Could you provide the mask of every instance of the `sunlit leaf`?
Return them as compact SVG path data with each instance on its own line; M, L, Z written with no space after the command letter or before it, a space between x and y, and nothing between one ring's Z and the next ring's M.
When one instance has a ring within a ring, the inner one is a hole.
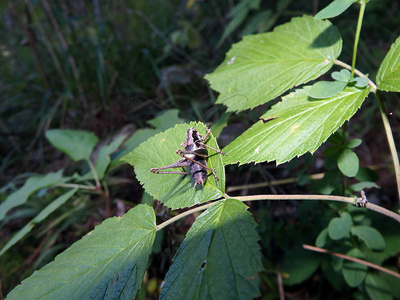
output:
M65 181L62 176L62 169L60 171L43 175L39 175L28 178L24 185L20 188L8 196L0 205L0 221L3 220L7 212L11 209L18 206L23 204L27 201L29 196L34 192L46 187L52 186Z
M146 268L149 255L151 251L156 232L154 210L146 205L138 205L123 216L107 219L92 232L82 238L44 267L25 280L8 295L7 299L11 300L16 299L134 299L137 292L141 285L143 276Z
M202 215L197 218L174 257L172 265L166 276L160 299L209 299L213 298L228 299L252 299L259 296L259 278L258 273L261 269L261 257L256 229L256 224L250 213L246 211L248 207L238 200L227 199L229 200L219 202L206 210Z
M219 180L217 183L210 172L204 187L198 185L194 189L194 182L190 175L172 174L153 174L150 169L169 165L175 162L182 157L176 154L177 149L185 150L180 144L185 141L188 128L194 126L203 137L206 132L206 128L204 124L191 122L187 127L180 124L162 133L160 133L149 139L122 159L133 166L138 180L144 185L144 189L151 195L169 207L175 209L189 206L218 198L224 195L225 179L225 174L221 155L208 148L208 154L207 165L216 171ZM211 133L205 144L217 149L219 149L215 139ZM182 172L182 168L176 168L161 171L171 171Z
M329 21L318 21L309 16L295 18L283 25L276 27L273 32L245 36L242 41L234 45L231 50L227 53L225 61L212 73L206 76L212 88L220 93L219 97L217 102L228 106L228 111L238 111L254 107L273 99L295 86L305 83L320 76L329 70L341 52L342 42L339 32ZM235 98L225 99L236 94L245 94L249 100Z
M53 129L46 131L46 137L53 146L64 153L71 157L74 161L87 160L89 159L92 152L98 141L97 137L94 133L82 130Z
M226 147L222 150L228 155L224 159L225 164L231 164L235 163L244 164L252 162L258 163L266 161L275 161L279 164L308 152L312 153L333 133L347 120L353 116L361 105L368 94L369 88L361 90L353 87L347 87L335 97L319 100L309 98L306 91L310 87L305 87L285 97L262 116L264 120L271 120L264 122L258 122Z
M395 42L392 45L389 51L383 61L378 71L376 80L378 89L385 91L400 92L400 37L399 36Z

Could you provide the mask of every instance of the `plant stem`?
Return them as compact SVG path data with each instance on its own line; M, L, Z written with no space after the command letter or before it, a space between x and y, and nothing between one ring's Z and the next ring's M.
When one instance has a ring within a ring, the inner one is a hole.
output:
M89 158L87 161L89 165L91 171L95 180L96 184L96 188L99 189L101 188L101 185L99 180L98 175L93 164Z
M375 94L377 98L378 105L379 105L381 115L384 126L392 157L395 170L396 179L399 198L399 202L400 200L400 168L399 159L392 132L391 128L386 112L383 101L382 101L380 93L379 92Z
M265 195L243 196L237 196L231 197L226 194L226 198L235 199L243 202L247 201L270 200L318 200L334 201L343 202L354 205L358 199L353 197L349 197L326 195ZM200 211L204 210L218 202L226 199L222 199L200 206L199 206L184 212L156 226L157 231L162 229L172 223L184 217L194 213ZM365 207L368 209L372 210L387 216L399 222L400 224L400 215L386 209L377 205L371 203L367 203Z
M338 253L332 252L328 250L321 248L303 244L303 248L313 251L330 254L344 259L352 261L357 263L362 264L380 271L384 272L400 279L400 274L392 271L386 268L384 268L378 265L371 263L367 261L356 258Z
M363 17L365 11L366 3L363 1L361 1L360 12L359 10L359 15L356 32L354 43L353 51L352 66L351 71L351 75L350 79L353 79L354 77L354 72L356 61L358 45L361 29L362 25Z
M62 184L58 184L55 186L62 187L66 187L82 189L91 190L96 190L97 188L93 186L84 185L74 184L70 184L64 183Z

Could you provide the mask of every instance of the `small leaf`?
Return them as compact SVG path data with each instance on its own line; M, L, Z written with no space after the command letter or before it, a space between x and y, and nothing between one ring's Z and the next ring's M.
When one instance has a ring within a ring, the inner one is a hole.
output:
M104 299L134 299L137 292L141 285L143 277L156 233L155 216L152 208L146 205L138 205L122 217L116 217L108 219L65 251L56 257L54 261L48 264L40 270L35 272L12 291L8 295L7 299Z
M220 181L216 182L213 176L210 172L204 187L198 186L194 189L194 182L190 175L172 174L153 174L150 169L169 165L176 162L182 157L176 154L177 149L183 150L180 144L185 141L187 126L179 124L174 127L147 140L122 159L130 164L134 167L137 178L143 184L145 191L170 208L175 209L192 206L192 205L216 199L224 195L225 181L225 174L221 156L210 149L208 151L207 165L216 171ZM206 132L206 128L204 124L193 122L187 125L196 128L203 137ZM205 144L218 149L217 142L211 133ZM164 171L172 171L181 172L183 168L173 168Z
M356 77L351 81L355 83L355 87L359 88L363 88L367 86L368 84L368 78L362 77Z
M372 273L369 273L366 278L365 281L365 288L370 299L388 300L392 300L393 298L391 294L389 285L383 279L380 275Z
M359 0L335 0L332 2L326 7L316 14L314 18L318 20L322 19L326 19L335 17L339 15L349 8L352 4L358 1Z
M325 246L328 239L328 228L324 228L319 234L316 240L316 246L319 247L323 247Z
M19 241L27 234L31 231L36 224L42 221L58 208L61 206L69 199L74 195L77 189L72 189L54 200L48 205L34 218L29 222L13 236L1 250L0 252L0 256L14 245Z
M351 229L351 233L359 238L363 241L365 242L366 246L372 250L381 251L385 249L385 241L379 231L378 232L375 228L368 226L364 226L360 225L362 226L355 226Z
M342 46L342 40L338 31L329 21L317 21L308 16L294 18L288 23L275 27L274 32L245 36L242 41L234 45L227 54L224 62L212 73L204 77L209 81L212 88L220 93L219 97L217 102L228 106L228 111L238 111L257 106L273 99L295 86L303 84L320 76L329 70L340 53ZM225 99L238 94L245 94L250 101L241 100L236 98Z
M349 82L351 75L350 71L347 70L347 69L343 69L339 72L335 71L334 73L333 71L331 77L336 80L339 81L347 83Z
M64 182L66 179L62 177L62 169L60 171L43 175L33 176L27 179L27 180L23 186L8 196L0 205L0 221L3 220L7 212L11 209L15 207L23 204L27 201L29 196L34 192L46 187L52 186L59 183Z
M367 274L368 267L365 265L358 263L346 260L343 263L343 267L342 271L344 278L350 287L356 287L360 285L364 280ZM356 258L362 259L366 259L362 252L358 249L356 248L351 249L346 255Z
M400 37L398 37L391 47L388 53L384 59L378 71L376 80L378 89L385 91L389 91L398 92L400 91L400 58L399 60L400 54Z
M333 218L330 222L328 228L329 235L331 239L336 240L338 240L349 236L350 231L352 224L352 220L350 214L349 214L345 212L341 214L340 218Z
M312 85L312 86L308 91L308 95L313 98L318 99L324 99L336 96L339 93L345 88L347 84L346 82L336 81L319 81Z
M350 185L350 187L353 191L357 191L359 192L364 189L367 188L381 188L374 182L366 182L362 181L355 184Z
M250 213L247 211L248 207L238 200L230 199L216 203L197 218L174 257L172 265L165 278L165 283L162 288L160 299L209 299L213 298L230 299L252 299L259 296L259 277L258 272L262 270L260 249L257 242L258 238L256 230L256 224Z
M345 147L349 148L352 149L350 148L355 148L359 146L360 144L361 146L362 140L360 139L353 139L351 140L347 143L346 143Z
M347 120L351 118L363 102L369 91L369 88L362 90L352 87L347 87L340 93L334 97L328 99L318 100L314 100L309 98L306 91L309 87L305 87L295 92L283 97L282 101L275 105L261 117L266 119L278 116L279 117L264 123L258 122L223 149L227 156L223 158L226 164L232 164L236 163L243 164L253 162L258 163L266 161L275 161L279 164L288 161L307 152L313 153L333 133Z
M51 144L56 148L71 157L75 161L85 160L89 160L91 154L94 148L98 142L98 139L94 133L86 131L80 130L71 130L51 129L46 132L46 137Z
M348 149L344 149L339 155L337 160L338 166L340 170L345 176L350 177L354 177L357 173L359 169L359 161L358 157L352 150Z

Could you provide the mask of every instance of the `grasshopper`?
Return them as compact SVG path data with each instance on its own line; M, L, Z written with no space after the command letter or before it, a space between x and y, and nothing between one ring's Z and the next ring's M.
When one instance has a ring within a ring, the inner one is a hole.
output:
M206 161L208 154L207 148L211 149L220 154L225 155L226 154L210 146L205 144L205 142L211 133L211 129L208 129L204 137L193 127L188 129L186 135L186 140L181 145L185 150L176 150L176 153L183 157L171 165L151 169L150 172L157 174L179 174L190 175L194 180L194 188L198 185L204 186L207 178L207 170L211 171L216 181L219 180L214 169L207 167ZM188 167L190 172L182 171L181 172L175 171L158 171L171 168L183 168Z

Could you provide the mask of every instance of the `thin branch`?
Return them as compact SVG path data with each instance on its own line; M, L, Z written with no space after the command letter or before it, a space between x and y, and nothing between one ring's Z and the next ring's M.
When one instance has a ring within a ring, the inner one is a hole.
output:
M231 197L227 195L225 198L229 198L238 200L243 202L247 201L270 200L320 200L333 201L344 202L349 204L356 205L358 200L361 198L324 195L266 195L244 196L235 196ZM190 210L184 212L156 226L156 229L159 230L178 220L195 212L204 210L218 202L225 199L221 199L201 206L196 207ZM370 203L365 204L365 208L372 210L387 216L399 222L400 224L400 215L386 209L377 205Z
M372 93L376 93L377 87L375 83L373 82L365 75L360 71L356 69L354 69L354 73L361 77L369 79L368 80L368 85L372 86L371 87L371 91ZM351 71L352 69L353 68L349 65L339 60L335 60L334 63L339 66L343 67Z
M329 250L304 244L303 243L303 248L313 251L330 254L334 256L338 257L351 261L367 266L386 273L391 275L400 279L400 274L383 267L380 266L361 259L356 258L346 255L329 251Z

